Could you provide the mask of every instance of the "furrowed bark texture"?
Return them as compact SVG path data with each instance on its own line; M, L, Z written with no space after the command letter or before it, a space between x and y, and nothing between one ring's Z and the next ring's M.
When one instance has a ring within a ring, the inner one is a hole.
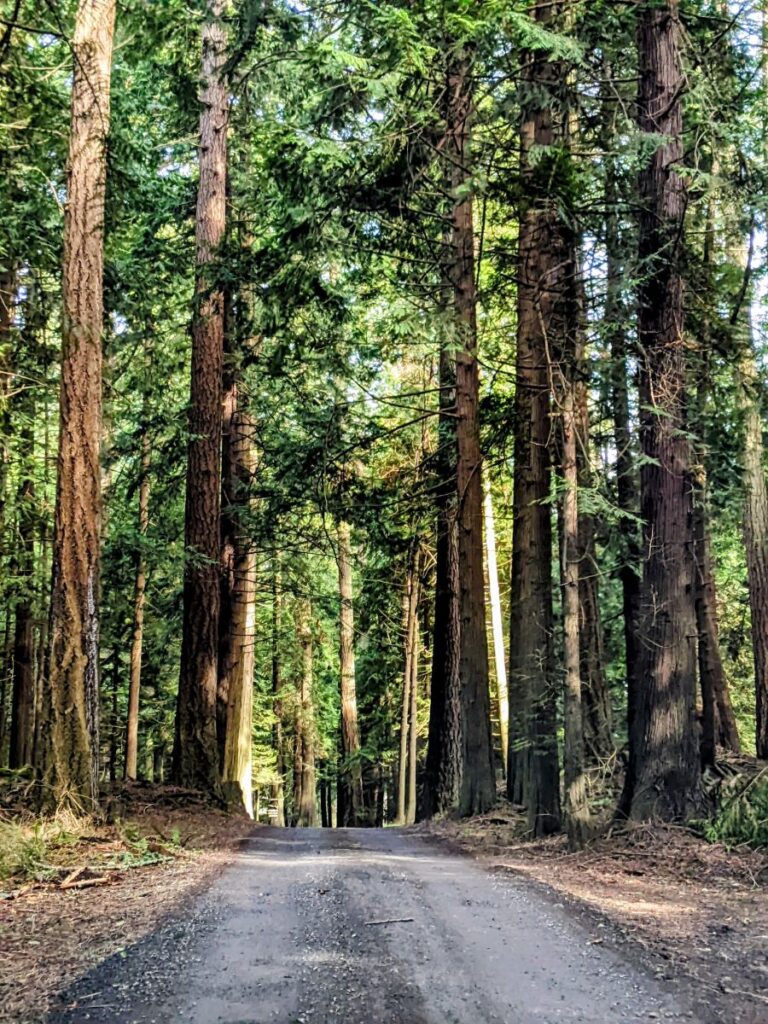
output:
M640 601L640 641L637 701L630 743L631 817L684 820L699 808L701 799L698 740L696 724L695 599L692 490L690 448L686 433L686 362L683 323L683 282L680 269L681 241L686 197L684 184L676 169L683 159L681 94L680 35L677 0L671 0L664 6L644 2L638 11L639 129L666 139L640 174L639 254L641 279L638 324L640 365L641 443L644 460L641 470L641 506L644 562Z
M65 805L90 812L98 798L99 623L98 618L101 529L101 495L100 452L102 408L103 235L106 174L106 141L109 127L111 66L116 0L81 0L77 12L73 42L74 66L71 106L72 116L64 238L63 279L63 319L58 460L49 637L48 673L44 676L36 770L42 807L49 810Z
M174 777L178 783L220 795L216 716L218 635L220 600L219 566L223 347L224 343L224 295L212 280L214 255L225 234L226 198L228 91L222 76L226 55L226 36L223 22L224 0L209 0L202 36L202 84L200 124L200 170L196 218L197 309L193 320L188 462L185 513L185 570L181 658L174 752Z
M516 368L512 578L510 648L510 737L508 783L509 799L526 805L529 825L537 836L555 831L560 825L559 770L556 730L556 700L552 640L553 623L551 567L552 529L549 503L551 472L549 451L551 446L549 358L547 340L561 315L562 296L558 292L563 254L559 250L558 215L539 172L528 158L532 146L553 146L557 134L553 110L545 100L533 99L524 106L521 130L521 171L523 182L518 255L518 322ZM534 54L527 59L524 74L529 86L553 95L562 77L562 67ZM555 15L550 5L536 3L533 14L544 24Z

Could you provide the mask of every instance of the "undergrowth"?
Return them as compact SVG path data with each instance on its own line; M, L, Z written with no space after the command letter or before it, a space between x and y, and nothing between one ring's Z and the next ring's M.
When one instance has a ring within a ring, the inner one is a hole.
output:
M717 810L711 819L696 824L706 839L712 842L721 842L728 847L746 846L756 849L768 849L768 767L749 779L741 773L723 781L720 788Z
M85 823L76 817L63 814L48 820L13 821L0 819L0 880L15 878L44 881L56 875L58 869L52 862L65 849L73 847L82 839Z
M144 833L134 822L118 823L109 833L94 835L93 820L63 813L51 819L12 820L0 818L0 881L31 882L48 882L61 878L62 870L82 865L96 871L119 871L161 863L172 859L183 852L179 830L175 828L167 838Z

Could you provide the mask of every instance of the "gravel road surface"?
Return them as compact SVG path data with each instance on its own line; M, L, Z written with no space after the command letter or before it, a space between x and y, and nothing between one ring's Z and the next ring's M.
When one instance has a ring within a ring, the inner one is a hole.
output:
M489 873L479 865L398 830L291 830L267 828L258 830L210 890L160 930L96 968L61 998L64 1008L48 1018L50 1024L420 1024L631 1024L638 1022L694 1019L682 993L675 994L600 940L600 933L580 923L562 905L522 880Z

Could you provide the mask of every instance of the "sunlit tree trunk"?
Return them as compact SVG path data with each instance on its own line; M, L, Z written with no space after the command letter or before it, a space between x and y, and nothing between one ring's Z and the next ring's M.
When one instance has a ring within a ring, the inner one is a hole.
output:
M249 495L256 466L256 453L253 440L254 422L249 414L241 410L234 415L231 427L231 497L236 509L234 521L234 585L231 602L230 632L231 638L227 648L228 656L223 668L227 678L227 707L222 778L223 791L228 804L253 816L252 773L253 685L255 655L256 583L256 552L248 534L247 511L250 501Z
M5 509L7 498L8 453L7 442L11 429L11 404L10 399L12 376L12 334L16 300L17 272L12 260L5 259L0 267L0 529L2 538L7 537L7 525L5 521ZM3 541L0 547L0 554L5 546Z
M407 797L405 813L405 822L410 825L415 822L417 814L417 764L418 742L418 694L420 643L419 610L421 595L421 583L422 563L421 552L417 549L414 553L411 594L411 650L408 668L410 674L408 724L408 752Z
M297 732L300 737L301 758L300 764L295 766L294 770L300 773L300 783L294 808L295 822L299 827L314 827L316 823L315 730L314 710L312 693L313 681L313 641L310 602L305 598L298 598L295 607L295 618L297 635L301 650L301 668L299 697L297 713Z
M226 58L225 0L208 0L202 34L200 138L199 178L196 219L196 311L193 319L190 412L185 521L185 571L181 661L174 750L174 778L180 783L216 795L220 793L216 711L220 581L219 577L222 395L224 332L224 295L215 283L215 254L224 237L226 221L226 194L228 91L222 74Z
M505 777L507 768L509 735L509 697L508 693L503 621L498 571L496 539L493 504L489 478L483 473L484 487L484 512L486 563L491 614L496 693L499 709L499 722L502 758Z
M131 780L136 779L138 774L138 729L143 647L144 615L147 576L146 557L143 546L149 522L151 442L146 423L144 423L141 441L141 454L138 508L138 523L139 545L134 583L133 620L130 659L130 672L125 761L125 778Z
M644 526L637 700L630 742L631 817L683 820L700 807L700 767L696 718L696 697L693 520L690 447L686 431L686 360L683 317L683 281L681 271L681 239L685 206L685 185L677 170L683 158L681 91L680 29L677 0L662 4L644 2L638 10L638 40L640 80L638 104L640 131L667 141L657 147L640 174L639 256L641 281L638 308L642 464L641 471L641 512Z
M561 384L556 389L561 420L562 530L561 560L563 589L563 647L565 678L564 705L564 812L569 844L572 849L581 849L587 837L589 815L587 807L582 706L580 615L580 556L579 519L578 442L573 353L565 351L557 375ZM575 271L574 263L565 264L572 275Z
M415 583L414 553L413 548L409 555L402 601L404 645L403 643L404 658L402 698L401 703L396 824L406 823L406 813L409 773L409 727L413 678L412 668L414 653L414 647L417 637L417 604L418 598Z
M351 533L349 524L341 520L337 529L340 612L340 681L341 703L341 749L343 761L339 783L344 795L339 797L340 819L339 824L343 826L358 826L362 824L364 811L359 727L358 723L355 672L353 588L351 553Z
M103 235L106 174L106 142L109 126L111 64L116 0L80 0L71 47L74 57L63 269L63 326L60 395L60 424L50 620L48 670L44 677L36 770L42 807L50 810L66 805L85 811L92 811L98 796L99 627L101 520L101 477L99 464L102 418Z

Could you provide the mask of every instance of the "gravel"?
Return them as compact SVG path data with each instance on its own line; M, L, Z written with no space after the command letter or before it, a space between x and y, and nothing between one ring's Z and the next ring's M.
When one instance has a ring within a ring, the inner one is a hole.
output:
M298 1024L633 1024L649 1021L694 1020L684 996L604 944L600 936L523 880L490 874L464 857L434 848L420 838L397 830L287 830L260 828L206 894L155 933L100 965L61 996L61 1008L47 1018L49 1024Z

